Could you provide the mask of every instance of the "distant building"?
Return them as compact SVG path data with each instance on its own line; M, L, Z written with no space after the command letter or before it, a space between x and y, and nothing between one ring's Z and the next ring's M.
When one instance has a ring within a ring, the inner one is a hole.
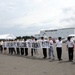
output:
M41 35L40 37L40 34L37 34L33 37L40 39Z
M41 36L46 37L44 36L49 37L50 36L54 38L61 37L65 38L69 35L71 34L75 34L75 28L63 28L61 29L56 29L48 30L44 30L40 31L40 34L38 36L36 33L35 37L38 38L43 37Z

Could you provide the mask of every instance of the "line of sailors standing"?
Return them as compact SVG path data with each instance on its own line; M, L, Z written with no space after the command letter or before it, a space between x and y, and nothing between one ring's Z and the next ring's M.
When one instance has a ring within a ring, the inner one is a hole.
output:
M53 41L51 37L48 38L48 40L45 40L44 37L41 37L41 40L38 40L33 37L32 38L30 41L25 40L27 39L23 40L16 40L4 41L3 44L0 40L0 48L1 54L3 49L5 53L7 49L9 50L9 54L26 55L25 56L29 55L28 54L28 48L31 48L31 56L33 56L33 54L39 55L38 54L38 50L36 49L41 48L42 48L43 52L43 56L45 56L42 58L47 58L47 50L48 48L48 53L49 59L54 59L55 58L53 46ZM73 61L74 46L74 44L73 39L72 41L70 36L69 38L68 36L66 45L68 52L69 61ZM59 61L62 60L62 39L63 38L59 37L58 38L56 41L56 45L57 57Z

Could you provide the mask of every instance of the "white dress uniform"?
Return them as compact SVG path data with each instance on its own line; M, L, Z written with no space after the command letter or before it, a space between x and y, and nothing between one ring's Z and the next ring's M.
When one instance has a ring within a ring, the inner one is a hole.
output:
M74 50L74 44L73 40L68 41L70 40L68 40L66 44L67 44L68 52L69 61L73 61L73 60L74 54L73 56Z
M61 59L62 53L62 41L57 40L56 43L56 47L57 53L57 57L59 61L63 59Z

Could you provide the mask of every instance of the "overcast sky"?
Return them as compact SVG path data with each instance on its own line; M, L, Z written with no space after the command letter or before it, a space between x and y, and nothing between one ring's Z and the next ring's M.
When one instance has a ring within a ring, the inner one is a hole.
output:
M40 33L40 30L45 29L63 28L70 27L74 27L75 25L75 0L0 0L0 34L5 34L9 33L15 35L15 36L22 35L20 36L28 35L32 35Z

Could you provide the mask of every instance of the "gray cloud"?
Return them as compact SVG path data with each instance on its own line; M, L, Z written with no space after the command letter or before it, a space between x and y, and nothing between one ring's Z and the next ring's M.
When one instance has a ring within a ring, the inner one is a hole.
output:
M70 22L68 23L73 22L75 22L75 17L69 17L71 18L67 18L60 21L62 22L66 21L64 22Z
M66 14L71 11L72 11L72 8L65 8L61 10L64 12L62 13Z
M63 12L62 16L64 16L59 20L61 21L59 21L61 25L68 27L75 27L75 9L71 7L70 8L66 8L62 9L62 14Z
M15 35L25 35L29 34L27 35L35 34L42 29L47 29L58 28L67 27L74 26L75 22L74 23L75 19L75 3L74 3L75 1L74 0L70 0L68 4L67 1L68 3L68 0L64 1L66 0L59 1L61 0L52 0L54 1L50 0L0 0L0 34L7 33L11 33Z

